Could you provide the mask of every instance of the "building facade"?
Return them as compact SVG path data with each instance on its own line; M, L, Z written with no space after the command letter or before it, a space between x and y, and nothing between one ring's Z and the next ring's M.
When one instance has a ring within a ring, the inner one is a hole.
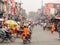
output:
M44 7L44 14L49 15L53 14L54 12L54 14L58 12L60 9L60 4L58 3L47 3Z

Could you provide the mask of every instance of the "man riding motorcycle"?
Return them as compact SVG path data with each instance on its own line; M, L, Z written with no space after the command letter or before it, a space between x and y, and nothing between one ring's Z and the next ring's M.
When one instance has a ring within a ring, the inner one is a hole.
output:
M25 43L29 42L30 44L31 34L31 30L28 28L30 27L24 26L23 33L22 32L21 37L23 41L23 43Z
M10 28L3 26L2 29L1 39L0 37L1 40L0 41L1 43L5 41L6 39L6 41L11 40L9 41L13 42L13 36L10 35L13 33L10 32Z

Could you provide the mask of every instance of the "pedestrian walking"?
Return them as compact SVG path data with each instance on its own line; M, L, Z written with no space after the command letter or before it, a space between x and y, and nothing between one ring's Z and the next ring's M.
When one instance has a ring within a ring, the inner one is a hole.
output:
M44 31L46 27L46 23L44 23L43 28Z
M51 30L52 35L55 29L55 23L52 23Z

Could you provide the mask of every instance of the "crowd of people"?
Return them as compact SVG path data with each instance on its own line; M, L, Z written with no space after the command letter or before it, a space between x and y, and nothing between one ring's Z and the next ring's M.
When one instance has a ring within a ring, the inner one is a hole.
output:
M14 37L14 39L18 37L22 39L23 41L24 37L28 37L29 41L30 41L32 33L32 24L31 23L22 21L23 22L18 22L14 21L18 24L16 25L11 25L7 23L6 24L4 20L2 24L1 22L0 29L1 27L0 32L0 42L4 42L4 40L8 40L9 39L11 41L13 41L12 37ZM7 19L6 21L8 21ZM13 20L12 19L12 21L13 21ZM11 22L11 24L12 24L12 23ZM2 41L2 39L3 39L3 40Z
M49 30L51 33L52 35L55 31L58 32L59 36L60 39L60 19L53 18L55 19L51 19L44 22L42 26L43 26L43 30Z

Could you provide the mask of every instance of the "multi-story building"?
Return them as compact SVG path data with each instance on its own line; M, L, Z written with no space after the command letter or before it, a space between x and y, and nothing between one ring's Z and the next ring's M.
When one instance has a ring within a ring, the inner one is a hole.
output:
M58 12L60 9L60 3L47 3L44 7L44 14L49 15L54 13L54 14Z
M2 17L4 12L6 12L4 10L5 0L0 0L0 19Z
M19 3L15 2L16 6L16 14L18 15L22 15L22 16L26 15L26 13L25 8L24 10L21 6L21 3Z

